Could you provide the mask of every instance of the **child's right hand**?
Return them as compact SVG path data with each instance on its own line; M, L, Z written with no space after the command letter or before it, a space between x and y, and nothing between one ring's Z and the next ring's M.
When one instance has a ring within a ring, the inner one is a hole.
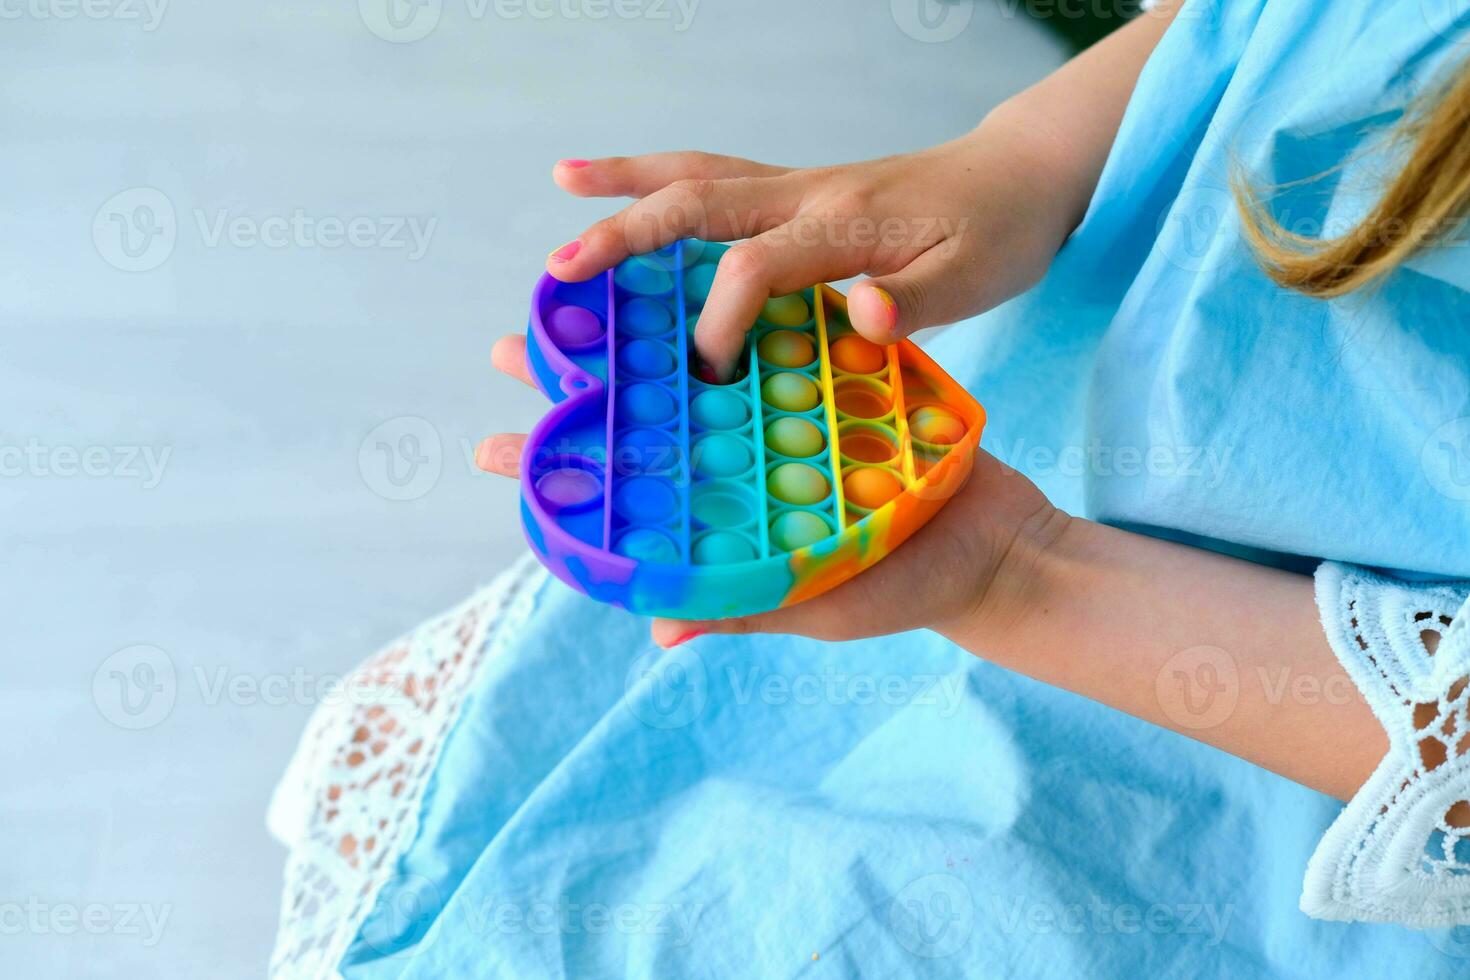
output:
M728 379L743 346L745 333L768 298L861 274L874 276L851 289L848 310L858 332L885 345L924 327L952 322L989 308L1029 287L1039 278L1076 219L1060 200L1044 162L1058 154L1035 152L1044 137L994 117L965 137L922 151L855 164L794 170L704 153L688 152L558 162L553 175L559 186L578 196L633 196L640 200L597 224L547 257L548 272L565 281L584 281L625 259L687 237L738 242L725 254L697 325L696 348L721 381Z

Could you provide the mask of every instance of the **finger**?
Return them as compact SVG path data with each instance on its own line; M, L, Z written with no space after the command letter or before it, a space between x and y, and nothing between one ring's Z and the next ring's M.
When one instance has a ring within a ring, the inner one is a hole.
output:
M952 243L941 242L915 257L900 271L860 282L849 292L848 309L854 328L871 341L881 344L892 344L922 328L951 323L976 311L973 277L962 273L950 252Z
M803 289L820 282L843 279L863 271L867 257L857 248L828 244L842 239L824 234L820 229L800 219L732 247L722 256L696 327L695 342L700 358L720 382L728 381L745 344L745 336L767 299Z
M529 372L526 349L526 340L523 334L511 334L500 337L493 346L491 353L492 364L497 370L534 388L536 385Z
M521 458L527 438L525 434L511 433L502 433L487 438L478 445L475 455L476 466L486 472L514 478L519 478Z
M561 160L553 167L553 178L560 187L574 195L586 197L623 196L643 197L677 180L692 179L726 179L738 177L767 177L789 172L789 168L758 163L740 158L694 151L680 151L648 154L628 157L612 157L590 160Z
M777 226L789 218L800 204L801 189L796 182L775 178L740 178L725 180L690 179L676 181L588 228L581 236L552 252L547 261L547 270L558 279L569 282L583 281L612 267L632 255L645 254L683 238L694 237L719 241L750 237Z

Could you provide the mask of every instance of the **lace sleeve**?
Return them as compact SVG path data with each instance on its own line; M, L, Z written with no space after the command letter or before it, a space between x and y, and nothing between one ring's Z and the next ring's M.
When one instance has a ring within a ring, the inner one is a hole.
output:
M1301 903L1303 912L1324 919L1391 922L1423 928L1470 924L1470 684L1470 583L1419 584L1384 578L1361 569L1328 562L1316 572L1316 593L1324 627L1335 653L1390 737L1390 749L1378 768L1329 829L1309 862Z
M336 967L386 882L396 873L396 862L417 833L419 809L440 750L484 664L505 652L530 614L545 573L529 554L460 606L424 624L361 665L343 688L348 695L319 705L272 800L267 820L271 832L290 848L285 870L280 923L268 974L274 980L320 980L339 977Z

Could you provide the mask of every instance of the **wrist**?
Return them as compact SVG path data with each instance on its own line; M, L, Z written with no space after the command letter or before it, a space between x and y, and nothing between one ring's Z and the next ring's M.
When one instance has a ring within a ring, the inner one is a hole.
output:
M974 144L978 153L988 153L999 157L1012 178L1022 184L1015 189L1027 200L1037 204L1038 212L1033 218L1035 231L1044 239L1050 254L1055 254L1079 223L1091 197L1096 178L1078 163L1084 158L1073 136L1057 127L1052 119L1036 105L1028 92L1024 92L995 107L964 139Z
M988 577L981 584L971 602L953 619L935 627L937 632L983 658L1004 663L1023 646L1023 634L1034 627L1059 600L1067 595L1077 567L1077 541L1096 525L1084 519L1073 517L1049 504L1021 522L993 562Z

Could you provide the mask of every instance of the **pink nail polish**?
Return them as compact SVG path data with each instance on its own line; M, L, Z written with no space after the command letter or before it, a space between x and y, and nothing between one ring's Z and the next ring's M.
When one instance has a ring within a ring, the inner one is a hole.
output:
M558 161L558 165L575 169L579 169L588 166L590 161L584 159L572 158L570 159L563 159Z
M561 263L569 261L577 255L583 245L579 240L573 240L550 253L550 258L552 262Z
M677 637L673 641L666 645L665 649L671 649L706 634L707 631L703 629L694 629Z

